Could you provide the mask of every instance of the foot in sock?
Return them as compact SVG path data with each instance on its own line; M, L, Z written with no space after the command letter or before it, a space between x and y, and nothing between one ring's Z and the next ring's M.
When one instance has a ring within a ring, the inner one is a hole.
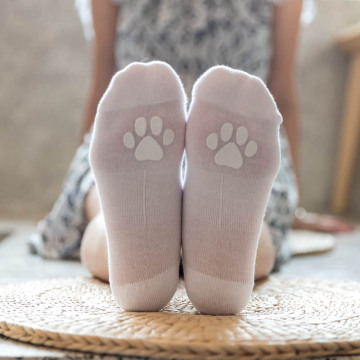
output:
M90 160L98 190L101 206L105 221L109 255L109 273L111 289L119 305L126 311L158 311L167 304L172 297L178 284L181 237L181 189L179 171L184 148L185 108L186 104L184 91L178 76L169 65L159 62L144 63L133 63L115 75L99 104L90 151Z
M223 66L219 66L211 69L201 76L194 86L186 133L186 152L188 163L187 176L184 190L183 215L183 236L182 240L184 273L186 289L190 299L200 312L208 314L230 315L239 313L248 303L253 289L255 260L259 236L270 191L279 167L280 158L279 141L279 126L282 120L272 97L263 82L258 78L241 71L234 70Z

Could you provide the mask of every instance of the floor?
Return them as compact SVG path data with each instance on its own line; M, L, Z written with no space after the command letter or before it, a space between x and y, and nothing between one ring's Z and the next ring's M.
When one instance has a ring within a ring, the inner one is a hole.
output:
M61 277L86 276L91 275L76 261L60 261L44 260L37 256L29 254L26 244L28 235L34 231L34 226L31 222L21 221L17 222L0 222L0 284L19 282L34 279ZM330 252L316 255L295 257L283 267L279 275L289 277L301 277L321 279L330 279L360 281L360 266L359 262L360 246L360 229L351 234L338 236L336 240L336 248ZM0 336L0 359L5 357L9 359L25 357L34 359L41 358L64 358L75 357L70 354L57 351L40 349L12 341L5 340Z
M360 231L359 229L353 233L340 235L336 237L336 246L334 250L326 253L292 258L288 263L284 265L280 273L282 276L291 277L302 277L320 279L345 280L348 281L360 281L360 264L359 260L360 250Z
M45 260L35 255L29 254L26 244L28 235L35 231L34 223L23 221L17 222L0 222L0 232L13 232L7 237L0 241L0 283L20 282L28 280L37 279L76 276L88 276L90 275L81 265L79 261L65 261Z

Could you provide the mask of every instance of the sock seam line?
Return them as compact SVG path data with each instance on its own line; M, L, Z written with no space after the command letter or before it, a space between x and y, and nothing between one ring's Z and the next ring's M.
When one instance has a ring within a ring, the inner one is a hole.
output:
M223 181L224 175L225 174L221 173L220 182L220 196L219 213L219 221L218 219L219 224L219 228L223 227L222 226L221 220L222 218L222 207L223 191Z
M143 174L143 220L145 226L147 221L146 216L146 169L144 169Z
M199 271L192 268L188 268L195 272L197 272L206 276L212 277L212 278L226 282L239 283L243 285L247 285L254 284L254 281L250 281L250 282L242 280L238 280L226 279L214 276L211 275L204 272ZM186 283L186 277L184 277L185 281ZM183 265L185 266L184 263Z
M156 277L158 277L164 273L169 272L176 269L177 272L179 267L178 265L174 266L169 267L162 271L144 279L136 281L123 283L119 284L120 288L122 286L130 285L135 285L141 282L145 282L152 279Z

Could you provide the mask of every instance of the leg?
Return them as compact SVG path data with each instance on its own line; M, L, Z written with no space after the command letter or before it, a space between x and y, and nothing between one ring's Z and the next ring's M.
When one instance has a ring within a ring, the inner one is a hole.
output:
M275 260L275 251L270 232L267 224L264 221L263 223L260 235L259 240L256 258L255 269L255 280L259 280L268 276L272 270Z
M98 193L95 184L89 191L86 196L85 199L84 208L86 217L89 222L99 214L100 214L101 210L100 205Z
M109 281L106 235L105 226L102 214L100 212L100 205L96 187L94 185L90 190L85 199L84 207L86 216L89 222L84 233L81 244L80 255L81 261L85 268L95 277L107 282Z
M102 214L97 214L89 223L87 227L83 236L82 241L80 253L81 261L85 268L95 277L107 282L109 281L107 246L105 230L105 225L104 220Z

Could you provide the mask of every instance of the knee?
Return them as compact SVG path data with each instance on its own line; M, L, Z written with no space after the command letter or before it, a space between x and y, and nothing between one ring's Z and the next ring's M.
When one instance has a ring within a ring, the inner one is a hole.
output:
M100 208L100 204L96 186L94 185L89 191L86 196L85 199L84 205L84 209L86 217L89 221L93 219L98 215L99 215L101 211Z
M81 261L84 266L91 274L100 279L104 281L109 281L107 247L105 231L105 226L102 215L98 214L88 225L83 236L80 251L80 257Z
M263 224L260 235L257 253L256 259L255 272L255 280L257 280L268 276L273 268L275 260L275 249L272 241L272 237L268 226L265 222Z

